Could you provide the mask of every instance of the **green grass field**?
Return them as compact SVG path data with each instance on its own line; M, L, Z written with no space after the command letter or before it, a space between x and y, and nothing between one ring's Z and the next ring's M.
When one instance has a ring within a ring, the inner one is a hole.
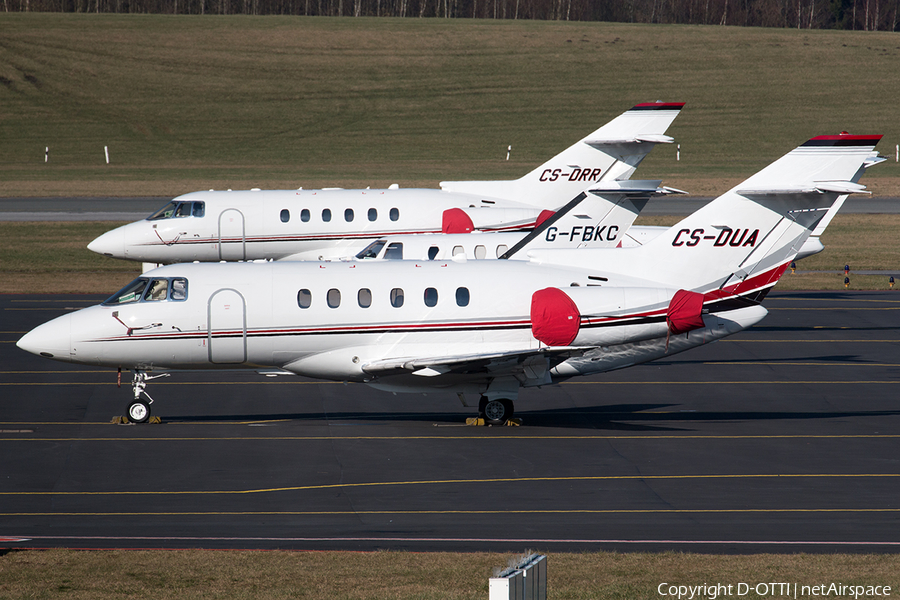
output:
M495 553L317 552L128 551L86 552L54 550L45 552L18 552L0 556L0 596L7 598L66 598L92 600L127 598L180 599L245 598L324 600L485 600L493 568L505 567L512 555ZM810 586L837 584L860 586L890 586L893 597L900 586L900 555L783 555L718 556L671 553L618 553L548 554L548 597L557 600L675 600L678 596L659 596L659 585L732 585L732 596L721 596L722 600L794 597L754 592L738 596L736 584L782 582ZM798 598L830 597L802 595L798 586Z
M634 104L658 99L688 103L669 131L681 145L681 161L676 162L674 146L657 147L638 172L638 177L664 177L667 184L701 195L718 194L812 136L842 131L885 134L879 150L893 157L900 132L895 106L900 95L900 39L893 33L716 27L513 21L0 13L0 195L174 195L198 189L410 185L436 187L441 179L507 178L521 175ZM900 195L900 165L893 161L874 168L864 181L882 195ZM109 146L110 164L105 165L104 146Z

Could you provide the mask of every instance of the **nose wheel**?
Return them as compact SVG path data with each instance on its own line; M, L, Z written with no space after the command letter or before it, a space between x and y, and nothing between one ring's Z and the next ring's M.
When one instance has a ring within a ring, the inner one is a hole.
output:
M134 423L144 423L149 419L151 411L148 403L141 400L136 400L129 404L127 411L128 421Z
M152 376L148 376L146 372L142 370L134 370L132 382L133 400L128 404L127 411L127 417L129 422L136 423L144 423L148 421L151 414L151 410L150 406L153 402L152 398L146 391L147 382L161 377L168 377L169 373L164 373ZM141 398L141 396L146 397L146 401Z

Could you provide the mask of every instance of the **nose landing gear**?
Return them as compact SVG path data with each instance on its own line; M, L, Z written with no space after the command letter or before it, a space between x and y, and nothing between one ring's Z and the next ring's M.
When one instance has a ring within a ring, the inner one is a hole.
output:
M136 369L133 372L132 386L133 392L133 399L128 405L126 414L129 422L136 423L143 423L149 421L151 411L150 406L153 402L152 398L146 391L147 382L151 380L163 377L168 377L170 373L163 373L149 377L146 372L142 370ZM145 396L147 401L141 400L141 395Z

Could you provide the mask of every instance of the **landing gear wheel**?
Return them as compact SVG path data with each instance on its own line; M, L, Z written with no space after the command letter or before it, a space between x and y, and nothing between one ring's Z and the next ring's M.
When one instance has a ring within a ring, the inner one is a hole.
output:
M127 412L128 420L133 423L144 423L150 418L150 407L148 403L140 400L136 400L129 404Z
M482 412L486 423L492 425L504 425L513 416L514 410L513 402L508 399L495 399L493 400L487 400L484 404Z

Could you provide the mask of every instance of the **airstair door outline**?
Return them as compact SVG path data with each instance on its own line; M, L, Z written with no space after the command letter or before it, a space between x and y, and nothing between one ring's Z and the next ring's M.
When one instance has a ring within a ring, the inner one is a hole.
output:
M207 336L208 357L210 362L216 364L239 364L247 361L247 339L246 306L244 297L236 290L229 288L224 288L213 293L208 302L208 329Z
M237 209L231 208L225 210L220 214L218 222L219 236L218 242L220 260L231 261L246 260L246 236L244 215Z

